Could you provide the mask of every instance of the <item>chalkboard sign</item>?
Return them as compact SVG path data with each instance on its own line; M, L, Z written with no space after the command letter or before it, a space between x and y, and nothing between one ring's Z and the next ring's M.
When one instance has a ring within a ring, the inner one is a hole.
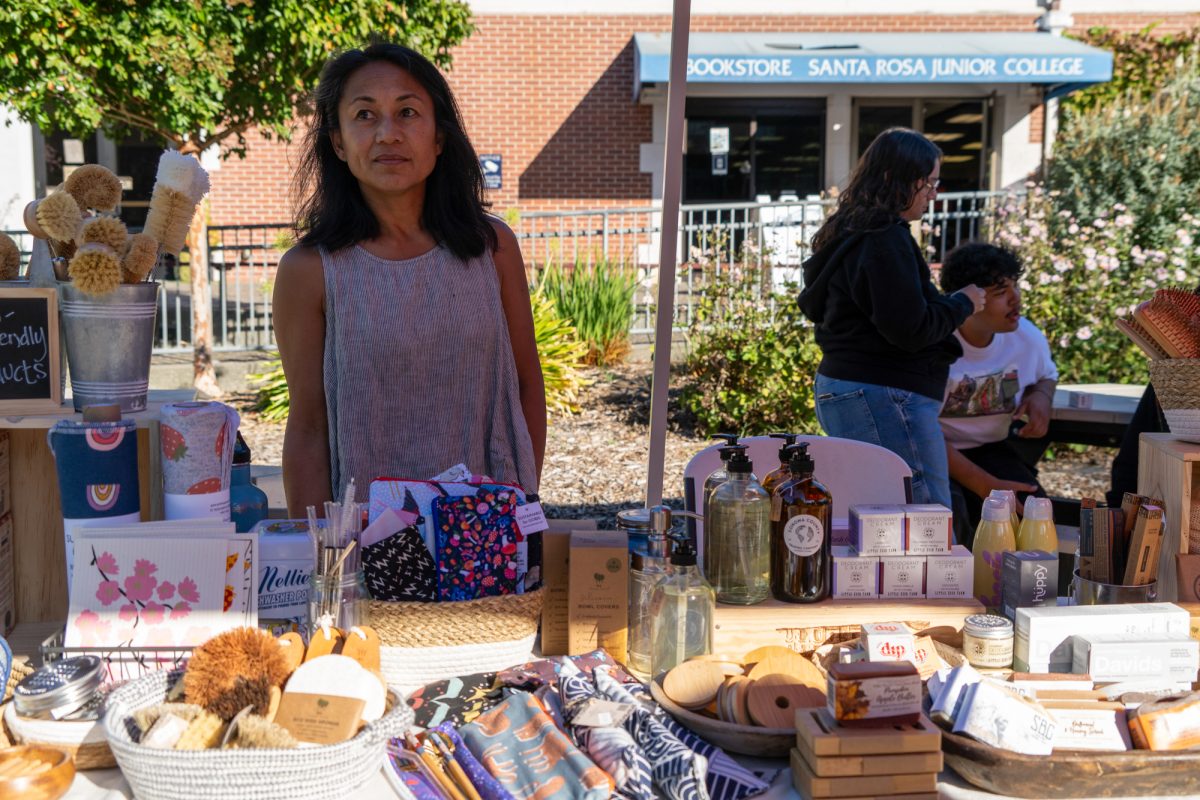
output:
M15 415L57 412L61 406L62 392L57 292L55 288L2 288L0 292L0 414Z

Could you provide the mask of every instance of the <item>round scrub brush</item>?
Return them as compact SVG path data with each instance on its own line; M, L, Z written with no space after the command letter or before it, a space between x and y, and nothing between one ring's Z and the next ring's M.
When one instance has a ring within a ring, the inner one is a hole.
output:
M87 219L83 222L80 233L81 243L98 243L106 245L118 253L125 253L128 236L126 225L115 217L101 215Z
M0 233L0 280L11 280L19 277L20 265L20 251L16 242L6 234Z
M115 251L106 245L93 242L80 245L69 263L69 275L75 286L84 293L94 295L102 295L110 293L120 285L122 277L121 262Z
M271 706L271 687L281 687L288 674L288 665L280 646L269 633L255 628L240 628L215 636L194 650L183 678L186 701L199 705L228 721L247 705L253 706L256 714L265 715Z
M145 233L138 233L129 237L129 247L122 261L123 278L126 283L135 283L145 280L154 268L157 258L158 244L153 237Z
M49 238L63 242L69 242L75 239L82 222L82 213L78 204L71 194L59 191L44 198L38 203L36 214L37 223Z
M97 164L88 164L79 167L72 171L64 183L65 190L74 197L80 208L89 208L101 211L112 211L119 203L122 191L121 180L107 168Z

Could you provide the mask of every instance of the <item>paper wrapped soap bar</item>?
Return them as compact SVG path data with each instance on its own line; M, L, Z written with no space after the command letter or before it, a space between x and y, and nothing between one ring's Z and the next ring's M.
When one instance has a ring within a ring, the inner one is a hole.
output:
M995 682L982 680L967 687L961 699L952 732L965 734L994 747L1028 755L1050 755L1057 728L1056 720L1039 704Z
M839 724L849 727L884 727L901 724L915 723L920 718L922 698L922 683L916 667L907 661L899 662L834 664L829 668L827 697L829 712Z
M1185 750L1200 746L1200 693L1193 693L1185 696L1144 703L1134 710L1129 721L1130 734L1137 749L1164 750Z

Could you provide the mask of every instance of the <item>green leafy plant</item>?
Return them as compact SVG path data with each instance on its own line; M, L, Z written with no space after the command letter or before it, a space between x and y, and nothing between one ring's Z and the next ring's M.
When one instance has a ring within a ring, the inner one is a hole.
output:
M706 291L696 308L689 333L681 402L696 418L697 427L703 434L732 429L754 436L781 429L799 432L820 432L814 411L813 381L821 356L811 325L798 310L793 292L772 293L768 262L760 266L743 263L732 269L706 266Z
M272 422L282 422L287 419L290 408L290 394L281 360L277 357L267 362L264 372L247 376L251 381L257 383L257 401L255 407L261 414L262 419Z
M1200 52L1200 29L1171 34L1155 35L1157 25L1151 25L1136 31L1117 31L1104 27L1093 27L1075 37L1086 43L1113 52L1113 79L1073 93L1062 99L1062 108L1069 114L1093 111L1122 100L1132 95L1134 99L1147 99L1182 70L1194 71Z
M623 265L602 261L593 265L577 262L568 271L553 263L543 273L539 288L553 303L559 315L573 324L580 338L587 346L587 362L600 366L620 363L630 350L629 330L634 311L634 295L637 284L636 273Z

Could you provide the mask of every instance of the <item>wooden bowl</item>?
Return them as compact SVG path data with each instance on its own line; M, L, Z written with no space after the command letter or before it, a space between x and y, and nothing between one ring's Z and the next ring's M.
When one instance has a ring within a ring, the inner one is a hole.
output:
M729 752L767 758L786 758L796 743L796 728L766 728L733 724L701 715L683 708L671 701L661 687L661 675L650 682L651 693L654 700L680 724L709 742Z
M64 795L70 789L75 773L74 760L70 754L61 749L39 745L21 745L0 750L0 797L19 797L25 800L56 800Z

